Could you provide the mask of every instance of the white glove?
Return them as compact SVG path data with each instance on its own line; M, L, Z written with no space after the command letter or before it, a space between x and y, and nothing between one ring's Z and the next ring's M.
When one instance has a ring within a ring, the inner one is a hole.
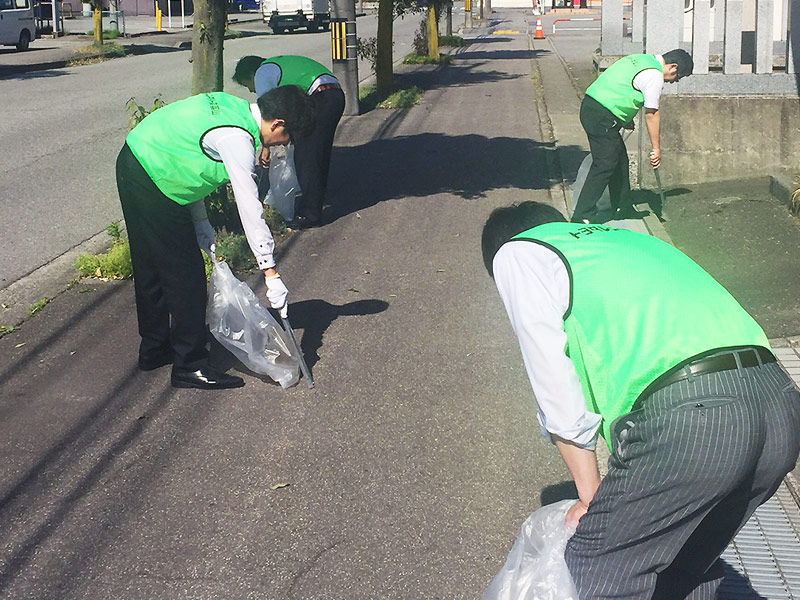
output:
M206 219L194 223L196 236L199 247L202 249L211 257L215 249L215 233L209 221Z
M266 277L265 281L267 288L266 296L272 308L280 311L280 315L283 319L288 316L288 290L282 281L280 275L275 275L270 277Z

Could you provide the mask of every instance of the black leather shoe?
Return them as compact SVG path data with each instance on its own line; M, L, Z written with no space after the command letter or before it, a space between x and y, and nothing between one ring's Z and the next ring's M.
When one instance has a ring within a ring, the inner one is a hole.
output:
M174 356L173 350L171 348L165 351L153 353L146 355L140 355L138 361L139 370L148 371L154 370L172 363Z
M226 374L207 366L194 371L190 371L186 369L173 369L171 380L172 386L178 388L221 389L239 388L244 386L244 379Z
M312 220L305 216L301 215L297 215L295 218L287 222L286 226L294 230L299 230L312 228L320 226L320 220Z
M634 207L630 206L630 207L621 208L617 208L614 212L612 218L613 220L634 219L640 219L650 215L650 211L637 211Z

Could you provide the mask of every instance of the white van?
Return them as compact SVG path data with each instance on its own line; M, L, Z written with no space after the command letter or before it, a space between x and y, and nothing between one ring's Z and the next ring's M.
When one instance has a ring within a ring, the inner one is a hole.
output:
M36 38L36 31L33 0L0 0L0 45L15 45L18 51L27 50L30 42Z

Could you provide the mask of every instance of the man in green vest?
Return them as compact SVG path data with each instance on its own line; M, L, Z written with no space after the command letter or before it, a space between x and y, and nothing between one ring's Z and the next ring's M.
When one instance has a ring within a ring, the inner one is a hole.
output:
M600 598L712 599L722 578L720 554L758 506L768 499L795 464L800 450L800 395L777 363L763 331L727 291L693 261L668 244L650 236L604 225L567 223L556 209L533 201L495 210L484 225L482 244L484 262L497 287L517 337L536 401L541 432L556 446L574 480L579 498L566 517L578 527L564 554L581 600ZM601 481L594 452L598 433L612 449L608 475Z
M117 159L116 172L118 190L129 237L140 337L139 368L148 371L172 363L172 386L208 389L224 389L245 385L241 378L227 375L209 366L205 318L206 278L200 247L211 255L214 245L214 231L208 220L203 199L219 187L230 181L247 240L265 277L270 306L286 314L288 291L275 268L273 236L263 219L254 176L257 150L262 147L287 144L293 135L303 133L313 125L313 112L306 96L298 87L288 86L263 95L256 105L222 92L201 94L172 103L149 114L129 133Z
M676 49L662 55L636 54L623 57L611 65L589 87L581 104L580 119L589 141L592 163L575 205L572 218L573 222L604 222L613 218L624 218L631 215L630 187L627 151L620 133L621 128L633 129L633 119L641 108L645 107L645 123L651 145L650 162L653 168L659 168L661 159L659 102L664 82L673 83L693 73L692 57L685 50ZM613 213L600 215L596 206L607 186L609 190Z
M316 116L314 129L306 136L298 136L294 141L295 148L294 157L297 176L301 191L296 202L296 216L288 225L300 229L318 226L321 222L335 132L344 110L345 98L339 82L329 69L318 62L304 56L284 55L267 58L249 55L241 58L237 63L233 80L260 96L273 88L289 85L299 86L310 96ZM268 163L268 154L262 157L262 164Z

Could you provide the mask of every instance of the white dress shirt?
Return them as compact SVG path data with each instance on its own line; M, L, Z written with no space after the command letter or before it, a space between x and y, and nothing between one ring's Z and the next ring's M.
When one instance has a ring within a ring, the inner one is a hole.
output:
M632 86L643 94L644 98L644 107L657 110L659 109L660 98L664 84L663 73L657 69L645 69L637 74L632 81ZM655 54L656 58L664 65L664 60L662 55Z
M258 186L255 178L256 168L256 151L260 146L260 139L255 141L249 132L239 127L219 127L208 132L204 137L202 143L203 151L210 157L223 163L230 179L236 201L237 208L248 243L257 261L259 268L263 270L275 266L273 255L274 240L269 228L263 219L263 206L258 197ZM200 220L205 213L204 202L191 203L194 221ZM251 112L257 123L261 124L261 114L256 104L250 104Z
M520 346L523 360L538 407L538 419L542 433L548 438L552 434L588 449L594 449L602 417L588 410L575 367L565 352L567 341L563 318L570 303L570 280L566 267L556 253L542 245L525 241L513 241L503 245L497 253L493 262L494 279Z

